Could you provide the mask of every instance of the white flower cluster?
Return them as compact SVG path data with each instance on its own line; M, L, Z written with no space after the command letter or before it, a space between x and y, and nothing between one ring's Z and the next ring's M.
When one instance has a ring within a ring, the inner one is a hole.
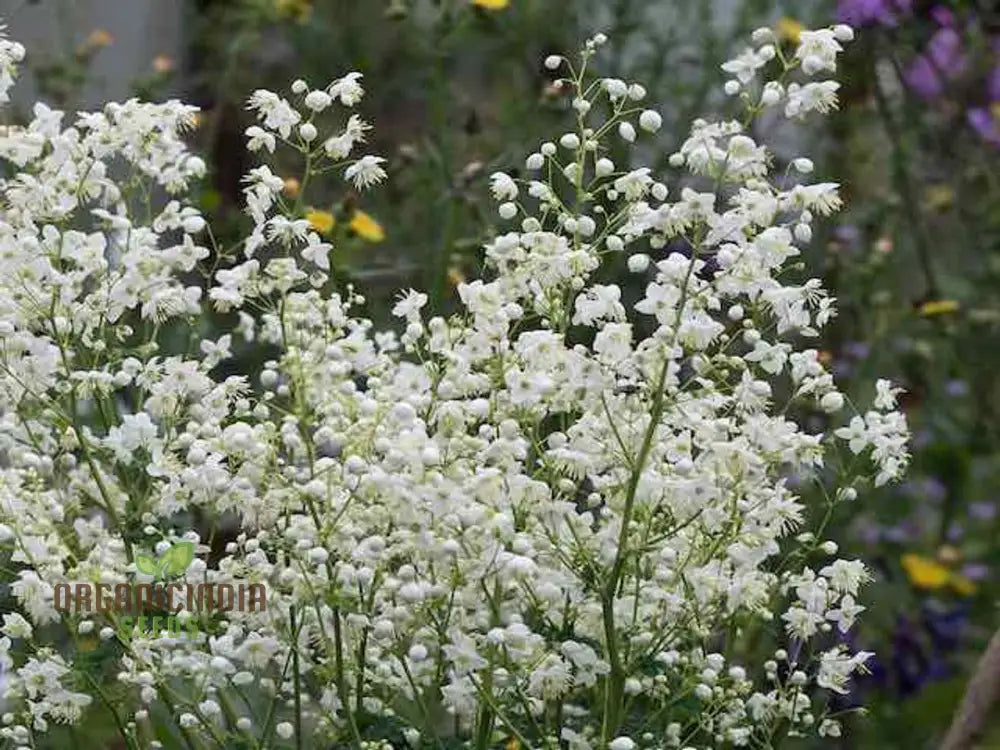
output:
M282 192L283 178L262 164L246 175L245 197L254 226L238 257L219 250L185 190L205 169L179 137L195 111L178 103L111 105L64 128L61 114L38 105L33 122L0 138L6 176L0 180L0 542L9 559L18 614L5 617L0 649L7 687L0 737L32 747L51 722L74 722L91 703L112 714L128 748L152 744L152 717L171 716L189 746L377 745L376 736L410 744L590 748L769 746L786 734L840 735L826 705L868 658L838 643L863 608L856 602L867 574L861 562L836 559L836 545L803 530L810 511L789 485L791 475L826 488L825 460L843 445L870 458L875 483L897 478L906 464L905 421L892 409L896 391L880 382L875 409L835 430L845 402L814 349L802 346L834 315L833 302L816 279L798 279L792 265L815 217L838 208L837 185L771 178L772 155L749 134L754 115L770 107L796 118L833 101L793 77L832 69L848 28L803 33L801 49L787 58L766 31L726 70L735 76L747 110L742 122L698 123L670 161L690 174L668 178L612 163L609 140L634 141L662 125L641 85L585 75L604 36L589 40L578 65L554 56L545 65L565 72L577 126L528 157L529 181L496 172L490 182L503 221L520 220L485 245L489 277L460 285L461 312L450 318L424 316L427 295L410 290L394 306L403 332L377 331L354 311L362 297L332 292L327 246ZM263 155L285 147L302 158L302 185L334 169L361 190L386 177L378 156L351 157L370 127L356 115L325 133L327 112L360 102L360 74L352 73L319 90L295 81L291 100L264 90L249 97L259 123L246 131L249 148ZM127 632L115 607L81 613L56 608L55 587L66 583L114 586L142 579L135 559L163 553L175 542L193 542L198 555L176 583L265 584L266 611L182 611L186 634L155 628ZM220 378L216 366L248 341L276 352L260 371ZM230 334L202 341L197 318L206 302L239 322ZM646 285L638 300L609 280L601 265L620 258ZM869 479L842 474L828 510L857 496ZM794 416L828 414L830 432L809 433ZM20 49L4 42L0 64L6 76ZM103 644L78 670L86 637ZM167 347L161 330L188 331ZM794 173L808 175L812 162L796 159Z

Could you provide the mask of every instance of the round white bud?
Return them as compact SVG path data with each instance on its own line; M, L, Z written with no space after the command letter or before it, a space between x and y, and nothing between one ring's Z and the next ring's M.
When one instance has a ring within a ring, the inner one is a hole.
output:
M853 40L855 35L852 27L846 24L839 24L833 27L834 35L838 41L845 42L849 42Z
M606 177L614 172L614 164L609 158L602 158L597 160L595 167L595 171L598 177Z
M560 144L565 148L573 150L577 149L580 144L580 138L574 133L565 133L560 139Z
M653 110L645 110L640 115L639 120L639 124L642 129L648 132L655 132L659 130L662 125L662 118L659 113Z
M644 253L637 253L629 256L627 263L629 270L634 273L638 273L645 272L648 268L650 264L650 257Z

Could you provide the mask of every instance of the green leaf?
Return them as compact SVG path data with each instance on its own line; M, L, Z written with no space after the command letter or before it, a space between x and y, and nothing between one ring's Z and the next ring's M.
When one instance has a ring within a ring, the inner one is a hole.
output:
M135 565L137 570L141 573L148 575L156 575L159 567L159 562L155 557L139 553L135 554Z
M194 544L191 542L176 542L172 546L163 556L160 562L161 569L164 576L169 575L179 575L185 572L192 562L194 558Z

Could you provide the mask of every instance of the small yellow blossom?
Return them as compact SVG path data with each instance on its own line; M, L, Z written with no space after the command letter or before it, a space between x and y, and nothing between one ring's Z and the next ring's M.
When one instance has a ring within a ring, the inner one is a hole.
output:
M801 33L804 29L803 24L792 18L787 16L782 18L777 22L776 31L777 35L782 41L786 41L795 44L799 44Z
M961 596L971 596L977 591L974 583L966 577L956 573L941 563L933 559L914 554L906 554L901 557L901 564L911 584L917 588L927 590L938 590L948 587Z
M917 588L932 590L940 589L947 586L952 576L951 571L936 560L911 553L903 555L900 561L904 571L912 584Z
M336 223L335 218L331 212L313 209L307 212L305 217L313 229L319 233L325 235L332 231Z
M472 4L478 7L490 10L502 10L509 6L509 0L472 0Z
M385 240L385 233L383 227L370 215L360 210L356 210L353 214L349 225L351 229L360 237L368 242L377 243Z
M925 192L924 199L925 204L928 209L940 211L948 208L952 206L954 202L954 192L949 185L934 185L927 188Z
M89 35L85 43L87 46L95 48L106 47L113 43L114 39L112 35L105 29L94 29Z
M298 22L303 23L307 21L311 15L312 11L312 4L311 0L274 0L274 8L282 16L293 18Z
M459 268L455 267L448 268L447 276L447 280L450 285L454 287L457 287L466 281L466 277Z
M505 750L520 750L521 744L519 740L515 737L511 736L507 740L505 744Z
M975 583L966 577L955 573L951 578L949 582L954 591L961 596L971 596L976 593L976 587Z
M959 310L960 306L958 302L954 300L934 300L923 303L919 309L919 313L923 316L928 317L953 313Z

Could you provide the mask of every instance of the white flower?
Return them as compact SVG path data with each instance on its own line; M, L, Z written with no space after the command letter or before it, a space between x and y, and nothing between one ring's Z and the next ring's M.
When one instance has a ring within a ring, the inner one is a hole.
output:
M320 90L312 90L304 97L304 103L306 107L315 112L321 112L330 106L332 102L331 95L324 91Z
M332 98L339 99L344 106L352 107L360 101L364 94L364 90L361 85L362 74L358 72L352 72L334 81L328 86L327 91Z
M851 675L861 670L866 662L873 654L869 652L860 651L850 657L840 649L836 648L821 654L819 670L816 679L816 685L843 695L848 693L846 686Z
M345 172L345 178L353 182L357 190L363 190L384 180L387 175L381 164L385 162L384 158L366 155L347 168Z
M245 134L248 139L247 148L251 151L258 151L261 147L265 148L270 153L274 152L276 144L276 140L273 134L268 132L259 126L251 126L246 129Z
M800 34L798 47L794 56L802 63L804 72L809 75L825 70L836 71L836 57L843 49L837 40L837 35L833 29L821 29L813 31L803 30Z
M411 321L419 318L419 311L428 302L428 295L411 290L402 295L392 309L393 316L401 317Z
M301 115L286 101L272 92L258 88L251 96L249 102L249 108L257 110L259 118L263 121L266 128L278 131L283 138L288 138L292 128L301 120Z
M512 201L516 199L518 195L518 189L517 185L513 179L505 173L501 172L494 172L490 178L490 189L495 200L500 201Z

